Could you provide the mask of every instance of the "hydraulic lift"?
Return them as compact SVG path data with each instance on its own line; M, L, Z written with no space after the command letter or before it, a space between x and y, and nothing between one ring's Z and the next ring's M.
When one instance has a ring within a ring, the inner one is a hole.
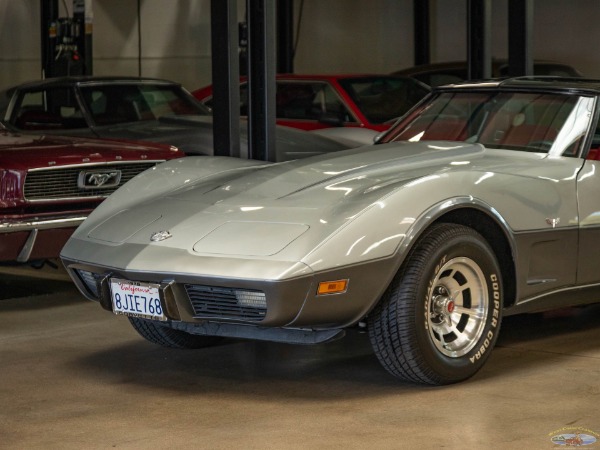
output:
M91 75L93 71L92 36L92 0L72 0L72 16L64 15L59 17L58 0L40 0L41 10L41 37L42 59L42 78L47 78L72 75ZM67 4L63 2L65 9Z

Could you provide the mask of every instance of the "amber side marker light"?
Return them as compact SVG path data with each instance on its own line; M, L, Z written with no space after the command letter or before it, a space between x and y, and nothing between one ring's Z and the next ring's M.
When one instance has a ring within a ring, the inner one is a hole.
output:
M347 279L340 280L320 282L317 291L317 295L325 295L342 293L346 292L349 280Z

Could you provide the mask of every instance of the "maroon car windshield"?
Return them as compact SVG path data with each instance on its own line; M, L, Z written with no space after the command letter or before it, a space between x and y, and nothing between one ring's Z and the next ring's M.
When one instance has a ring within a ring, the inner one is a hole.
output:
M578 115L573 113L581 97L576 96L552 93L510 92L478 92L456 91L454 92L442 92L411 113L388 133L380 142L405 141L422 141L443 140L479 143L489 148L520 150L536 152L546 152L551 148L559 133L569 118ZM579 141L574 140L564 154L576 154Z
M103 125L155 120L165 116L202 115L210 115L209 111L192 97L183 93L178 86L165 85L146 83L112 83L82 86L81 90L86 106L96 125Z

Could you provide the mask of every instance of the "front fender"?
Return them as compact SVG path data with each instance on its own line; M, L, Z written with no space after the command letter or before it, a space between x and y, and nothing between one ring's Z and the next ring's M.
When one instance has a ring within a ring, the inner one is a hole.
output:
M395 222L384 214L385 208L393 205L392 199L388 199L386 206L377 205L378 209L362 215L346 226L344 230L325 242L305 260L316 271L315 278L316 282L337 279L349 278L349 287L346 293L338 298L324 299L316 296L308 297L301 313L293 325L302 325L313 322L318 318L322 321L335 318L329 310L344 311L343 317L338 317L341 326L350 326L363 318L374 308L423 232L432 224L448 213L461 209L471 209L487 215L502 229L508 240L512 251L515 245L512 232L503 217L489 205L482 200L468 196L459 196L441 201L424 210L416 217L397 215ZM376 222L385 219L390 226L383 227L386 231L375 236L374 232L369 239L365 233L366 223ZM330 264L335 264L336 261L344 261L348 264L319 272L316 268ZM345 240L351 234L354 240ZM326 306L337 302L337 306Z

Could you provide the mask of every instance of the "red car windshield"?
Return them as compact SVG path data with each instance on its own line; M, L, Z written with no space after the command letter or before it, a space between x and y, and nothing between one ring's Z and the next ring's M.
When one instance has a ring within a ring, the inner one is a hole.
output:
M482 144L489 148L520 150L536 152L549 152L567 120L576 120L579 116L575 110L580 100L579 96L550 93L528 92L475 92L459 91L455 92L441 92L397 124L380 142L405 141L428 141L437 140L462 141ZM583 132L569 143L569 148L565 148L562 154L576 154Z

